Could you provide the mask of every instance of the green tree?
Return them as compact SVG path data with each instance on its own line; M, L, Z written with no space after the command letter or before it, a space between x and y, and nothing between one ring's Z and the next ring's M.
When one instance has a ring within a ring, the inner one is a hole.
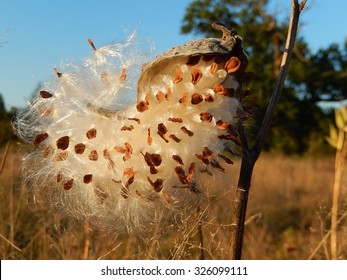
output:
M282 98L274 117L272 133L268 139L265 148L271 147L287 153L303 153L314 146L325 145L324 135L330 121L317 104L320 100L333 100L346 98L347 81L346 74L343 69L346 69L346 57L347 47L343 52L336 45L332 45L328 48L312 54L303 38L298 37L286 84ZM182 33L202 34L211 37L219 36L210 24L217 21L234 28L244 39L244 47L250 58L249 62L248 71L253 72L253 80L250 86L255 94L248 102L252 105L254 120L249 132L254 135L259 126L271 94L280 68L281 56L285 41L285 36L288 27L286 22L281 22L276 15L268 12L267 6L268 0L194 0L186 9L181 28Z

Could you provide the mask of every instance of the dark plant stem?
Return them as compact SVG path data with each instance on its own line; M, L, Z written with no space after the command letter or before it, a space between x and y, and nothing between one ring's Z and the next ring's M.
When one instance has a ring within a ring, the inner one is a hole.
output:
M286 77L293 52L296 38L300 14L304 7L307 0L303 0L299 5L298 0L292 0L292 5L291 16L289 24L287 38L283 54L278 76L275 87L268 106L260 129L256 137L255 142L251 148L249 148L247 139L242 126L239 124L238 131L242 147L242 160L238 183L232 216L232 226L229 253L229 258L239 260L242 256L242 247L244 231L244 226L246 214L249 192L251 185L251 180L254 166L263 148L266 136L267 136L270 129L275 108L279 101Z

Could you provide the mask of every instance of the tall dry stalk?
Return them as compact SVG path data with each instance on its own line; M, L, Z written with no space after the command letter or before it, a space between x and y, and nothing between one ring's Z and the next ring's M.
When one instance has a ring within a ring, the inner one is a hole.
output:
M242 125L238 125L238 133L239 133L242 146L242 159L238 185L237 190L234 210L232 214L232 222L231 237L229 251L229 257L232 259L241 259L244 227L246 213L248 200L248 196L251 184L253 169L264 145L265 139L270 129L271 124L275 108L279 101L293 52L295 43L299 20L300 15L305 5L307 0L303 0L300 4L297 0L292 0L292 5L291 14L286 42L278 77L266 112L260 129L256 137L255 143L250 148Z
M335 123L337 128L330 126L330 135L326 140L336 149L335 164L335 170L333 190L332 198L331 221L331 225L330 232L331 230L330 247L330 259L338 259L337 246L337 232L338 218L339 204L340 192L344 167L347 154L347 108L342 105L340 110L335 110Z

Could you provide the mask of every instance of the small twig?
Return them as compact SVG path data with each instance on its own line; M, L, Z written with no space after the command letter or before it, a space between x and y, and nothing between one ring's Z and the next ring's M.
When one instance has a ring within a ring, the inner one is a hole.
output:
M244 227L247 207L249 190L251 185L251 179L254 166L263 148L265 140L270 129L275 108L279 101L286 77L293 52L296 38L300 14L307 0L303 0L299 5L298 0L292 0L292 5L291 16L289 24L287 38L277 81L261 126L256 138L253 146L249 149L243 128L239 126L238 130L242 144L242 159L239 179L233 213L232 214L232 224L230 245L229 252L229 257L233 259L241 259Z
M105 254L99 257L97 260L102 260L106 257L111 253L117 249L121 246L123 242L120 242L119 244Z
M9 140L6 144L6 145L3 157L1 161L0 168L0 173L1 175L6 161L9 150L10 145L10 141Z
M12 242L9 240L4 236L0 233L0 237L15 249L20 252L21 252L23 251Z

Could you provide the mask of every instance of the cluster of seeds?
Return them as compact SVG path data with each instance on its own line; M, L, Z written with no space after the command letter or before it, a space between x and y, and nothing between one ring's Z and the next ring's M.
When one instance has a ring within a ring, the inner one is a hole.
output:
M90 87L85 86L86 78L57 72L58 80L57 85L51 89L42 89L38 100L30 110L38 116L32 131L38 131L34 136L32 142L39 148L35 155L27 160L27 164L36 169L37 176L30 177L37 184L66 200L78 215L100 216L111 213L119 216L125 213L121 208L140 210L139 205L146 207L154 201L161 201L165 204L175 204L183 195L196 196L209 187L200 176L223 176L226 172L227 166L233 163L228 152L235 145L237 134L234 125L240 115L241 110L237 96L241 90L238 80L245 68L246 60L242 50L241 41L234 38L235 44L228 50L221 53L196 53L169 58L162 63L160 57L143 69L139 79L137 99L136 103L123 110L113 110L91 100L82 100L87 88L89 92L99 90L110 95L126 87L128 82L128 69L122 65L117 72L101 65L108 65L107 60L100 59L101 55L89 38L89 42L95 52L95 60L103 61L90 70ZM98 91L92 93L97 100Z

